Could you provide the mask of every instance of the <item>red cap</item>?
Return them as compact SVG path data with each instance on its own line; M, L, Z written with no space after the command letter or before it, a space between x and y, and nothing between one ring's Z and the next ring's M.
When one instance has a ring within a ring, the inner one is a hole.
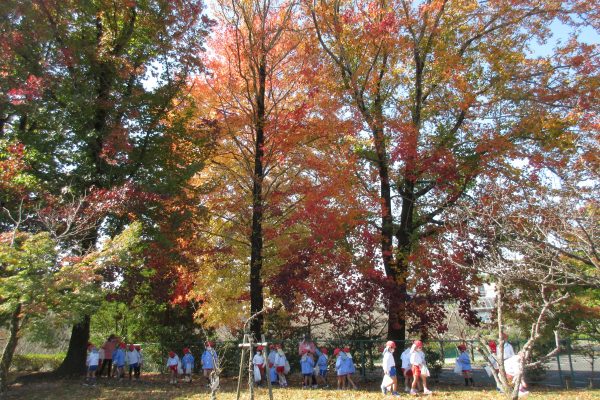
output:
M188 349L187 347L183 349L183 353L186 354L190 352L189 347Z
M321 351L323 354L327 354L328 352L327 348L323 347L322 349L321 347Z
M207 347L212 347L214 346L214 342L210 341L207 341L206 344Z
M125 349L126 348L126 344L123 342L121 342L119 346L121 349Z
M140 349L141 351L141 345L135 345L135 349L139 351Z
M263 351L264 347L262 345L258 345L260 346L257 346L257 351Z
M345 353L349 353L350 352L350 348L349 346L345 346L343 349L343 350Z
M170 358L173 358L175 355L176 354L172 351L171 351L168 353Z
M467 348L466 345L462 344L460 345L458 345L457 348L461 351L466 351Z
M308 350L307 349L303 349L302 352L302 354L307 354L308 352Z
M396 346L395 342L390 340L386 342L386 347L392 348L395 349L396 347Z
M274 344L270 344L269 347L269 349L272 349L270 350L275 349L275 345Z
M418 340L416 340L415 339L414 344L417 348L423 348L423 344L422 341Z
M338 348L337 348L335 349L334 350L333 355L336 356L342 351Z
M132 344L130 344L129 347L129 351L133 351L135 350L135 346Z
M489 344L490 350L495 353L497 350L497 345L495 341L494 340L490 340L488 344Z

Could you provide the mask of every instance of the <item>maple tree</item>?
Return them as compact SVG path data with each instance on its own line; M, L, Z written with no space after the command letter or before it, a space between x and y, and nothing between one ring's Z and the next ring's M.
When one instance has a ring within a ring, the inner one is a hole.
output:
M440 233L448 210L475 186L481 176L506 172L508 160L520 157L541 157L570 139L570 128L583 120L575 110L585 108L584 103L576 104L573 99L581 99L590 93L591 85L576 86L593 72L593 62L569 57L593 52L573 38L569 45L549 56L538 57L530 52L535 40L542 42L550 36L549 24L557 18L567 25L581 23L579 17L594 12L587 2L520 1L452 2L446 0L416 1L322 1L304 2L323 52L330 61L331 72L352 111L352 117L363 122L358 136L367 138L358 150L363 154L366 182L379 197L373 206L378 210L381 257L385 273L396 286L388 294L388 338L404 340L407 320L414 319L413 328L426 335L427 328L442 320L443 302L451 298L461 299L463 315L473 318L468 306L473 295L467 286L478 283L475 276L461 276L453 266L438 262L427 241Z

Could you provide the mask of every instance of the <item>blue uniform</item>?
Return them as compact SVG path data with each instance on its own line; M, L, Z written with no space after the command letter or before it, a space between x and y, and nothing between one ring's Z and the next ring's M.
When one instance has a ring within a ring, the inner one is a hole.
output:
M116 353L114 357L113 355L113 361L117 366L118 367L124 367L125 365L125 352L124 350L119 348L119 349L116 350Z
M462 371L471 371L471 364L470 359L467 352L462 352L458 358L457 360L460 364L462 369Z
M352 358L348 353L344 361L345 363L345 370L347 374L354 374L356 371L354 363Z
M301 370L303 375L310 375L312 376L315 363L313 358L312 357L312 356L307 355L303 355L300 362L301 366Z
M321 354L318 359L317 364L319 367L320 375L323 376L326 372L328 368L328 359L326 355L321 353Z
M340 353L337 357L336 361L336 365L337 375L339 376L343 376L349 374L348 370L347 355L344 353Z
M190 372L194 367L194 358L192 354L190 353L186 353L182 358L182 367L184 371L187 371L189 367Z
M203 369L214 369L214 362L217 358L216 352L212 349L206 349L203 353L201 357L201 358Z

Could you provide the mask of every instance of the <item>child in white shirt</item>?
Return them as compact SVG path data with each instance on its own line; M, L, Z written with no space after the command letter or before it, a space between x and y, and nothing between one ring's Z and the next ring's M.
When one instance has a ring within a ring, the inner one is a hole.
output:
M175 352L171 351L169 353L169 357L167 361L167 367L170 373L170 384L177 384L178 370L178 369L180 362L179 358L176 354Z
M425 355L423 351L423 345L420 340L416 340L411 347L411 351L410 362L412 366L413 381L410 393L412 395L417 395L417 388L420 379L423 386L423 393L427 395L431 395L432 393L427 387L427 381L426 383L427 375L422 373L426 366Z

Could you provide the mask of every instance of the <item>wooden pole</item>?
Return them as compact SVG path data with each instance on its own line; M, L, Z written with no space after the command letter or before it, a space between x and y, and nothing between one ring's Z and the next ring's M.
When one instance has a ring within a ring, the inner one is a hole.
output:
M239 370L238 379L237 390L237 394L236 399L238 400L240 399L241 389L241 384L242 374L244 362L245 350L245 346L247 337L246 333L243 338L243 340L241 348L241 356Z
M253 359L252 361L253 355L253 337L249 335L249 345L248 349L249 353L248 366L249 387L250 395L250 400L254 400L254 388Z
M261 342L263 343L264 347L265 367L265 373L267 381L269 396L269 400L273 400L273 395L271 383L270 369L269 365L268 356L268 343L266 342L264 334L262 335L261 336Z

